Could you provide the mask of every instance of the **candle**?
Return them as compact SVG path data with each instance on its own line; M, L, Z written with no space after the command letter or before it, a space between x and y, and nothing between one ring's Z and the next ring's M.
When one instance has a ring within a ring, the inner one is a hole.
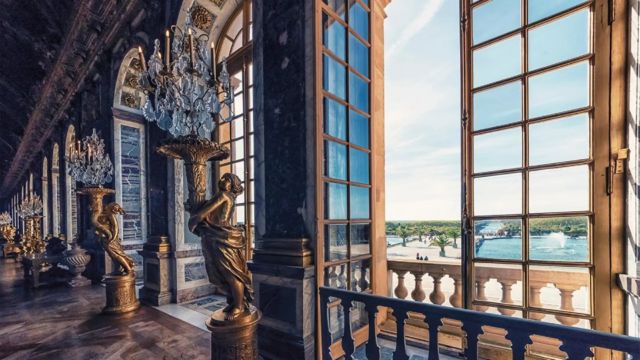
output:
M193 40L193 36L191 28L188 29L189 41L189 48L191 63L192 67L196 66L195 65L194 56L193 49L194 51Z
M76 154L79 154L81 151L81 142L78 140L76 143Z
M147 71L146 63L145 62L143 52L141 46L139 46L138 49L139 55L139 59L141 63L143 71Z
M211 70L214 82L215 80L216 82L216 75L215 56L215 47L213 42L212 41L210 50L211 54Z
M165 35L165 59L167 70L168 71L170 71L170 34L169 30L166 30Z
M90 144L88 147L88 162L91 162L92 154L92 148Z

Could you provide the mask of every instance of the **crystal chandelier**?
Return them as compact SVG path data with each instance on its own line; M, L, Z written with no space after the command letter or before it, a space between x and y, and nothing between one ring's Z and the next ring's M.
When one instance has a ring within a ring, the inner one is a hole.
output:
M98 187L112 181L113 171L113 165L108 155L105 151L105 145L103 139L98 136L94 127L91 137L86 135L82 142L78 141L74 144L69 144L69 156L64 157L69 165L68 169L68 173L75 181L80 182L89 187Z
M21 218L25 218L41 214L43 207L42 201L38 195L31 194L29 197L25 198L19 206L18 214Z
M2 212L4 213L0 213L0 225L6 225L12 223L12 219L10 214L7 212Z
M225 58L222 62L220 74L216 76L214 43L209 47L209 37L204 34L196 36L196 31L192 24L191 14L187 12L184 29L174 26L165 33L165 41L164 62L160 47L160 40L154 40L154 53L150 56L147 67L141 48L139 48L139 57L142 65L143 73L138 82L145 95L145 99L142 111L145 118L151 122L156 122L160 128L175 137L184 136L197 136L208 139L215 126L215 117L220 115L222 122L230 121L233 117L233 90L231 86ZM169 38L173 31L173 45ZM227 116L221 115L224 109Z

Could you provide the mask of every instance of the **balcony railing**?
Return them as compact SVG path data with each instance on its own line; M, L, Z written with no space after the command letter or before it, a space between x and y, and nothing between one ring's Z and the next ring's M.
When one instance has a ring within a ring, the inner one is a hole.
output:
M331 335L328 324L328 312L329 302L339 300L343 310L343 332L341 343L345 359L351 359L356 347L351 326L351 310L354 301L364 304L368 320L368 340L365 346L365 352L369 360L380 359L380 350L377 340L376 317L379 307L391 309L396 320L396 343L393 360L408 360L405 336L405 323L410 313L421 314L428 328L429 344L429 360L439 360L438 333L444 319L451 319L459 322L466 336L466 345L463 351L466 359L478 359L478 338L483 332L486 326L505 329L507 338L511 343L512 358L524 360L527 346L533 342L531 337L536 335L558 339L561 343L560 348L570 360L594 356L593 347L602 348L625 353L635 360L640 360L640 339L579 328L527 319L510 317L476 311L443 306L324 287L320 287L320 295L323 351L322 360L334 359L330 351Z

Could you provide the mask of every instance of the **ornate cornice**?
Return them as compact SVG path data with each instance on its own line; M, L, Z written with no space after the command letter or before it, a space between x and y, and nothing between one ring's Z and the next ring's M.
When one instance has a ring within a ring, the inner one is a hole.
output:
M28 123L22 140L17 150L10 167L6 173L0 191L0 197L4 198L10 195L12 191L52 133L59 121L67 118L65 114L76 94L80 90L106 46L113 43L122 27L127 25L135 11L141 8L142 0L119 1L115 0L91 0L87 1L77 1L72 14L73 20L53 68L47 75L40 89L35 106L28 119Z

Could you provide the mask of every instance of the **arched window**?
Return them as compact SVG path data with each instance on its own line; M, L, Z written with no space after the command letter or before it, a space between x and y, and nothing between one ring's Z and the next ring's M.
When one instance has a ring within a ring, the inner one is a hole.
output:
M45 238L49 232L49 210L48 173L48 159L46 156L43 158L42 173L42 179L41 177L42 185L42 193L41 193L43 205L43 209L42 216L43 216L42 223L42 230L43 238Z
M223 123L218 125L216 133L217 141L230 149L231 157L219 163L219 174L230 172L240 177L246 192L237 198L236 221L240 224L245 224L247 231L246 238L252 240L247 242L247 253L251 254L255 238L254 233L254 144L253 99L253 65L251 40L252 12L251 1L244 1L239 7L223 28L217 43L217 57L218 63L226 58L234 89L234 119L229 123Z
M55 236L59 236L61 234L60 217L61 200L60 187L60 183L59 176L60 178L59 167L59 145L56 143L54 143L52 153L52 168L51 172L52 194L53 205L52 210L52 231Z
M72 241L77 234L77 204L76 185L75 181L68 173L68 164L66 164L67 169L65 169L65 186L66 192L65 196L66 206L66 235L68 240ZM65 139L65 156L70 156L70 151L74 146L76 139L74 126L70 125L67 131Z

